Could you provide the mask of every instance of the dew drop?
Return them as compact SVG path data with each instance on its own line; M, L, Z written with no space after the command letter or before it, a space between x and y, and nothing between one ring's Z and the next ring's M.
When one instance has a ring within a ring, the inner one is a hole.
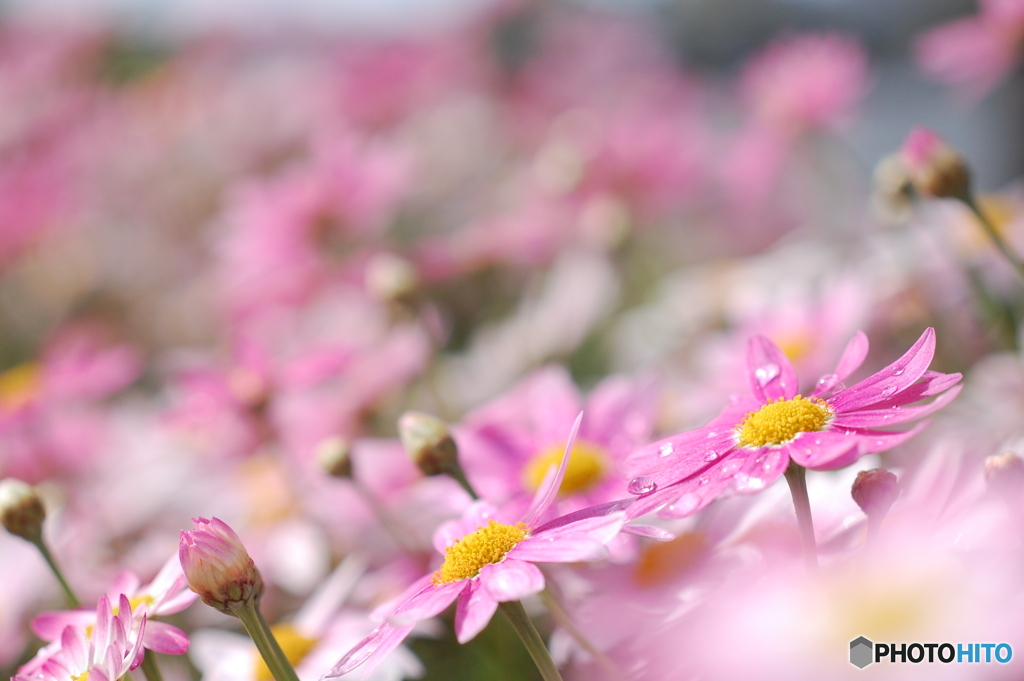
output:
M685 493L675 502L666 508L666 515L673 517L682 517L687 515L694 511L700 504L700 497L692 493Z
M698 481L698 484L701 486L707 485L709 482L709 480L707 476L701 476Z
M772 363L768 363L755 370L755 377L760 385L763 387L765 386L779 375L780 371L779 365Z
M889 385L884 387L881 391L881 396L885 397L893 396L892 395L898 391L898 386L893 384L894 385Z
M715 461L718 457L718 453L712 450L707 453L703 458L704 462L708 462L709 463Z
M657 485L655 481L649 477L645 476L640 476L633 479L628 483L627 490L630 494L639 495L647 494L656 490L657 489Z
M659 446L659 456L664 457L671 455L673 452L673 446L670 442Z
M708 439L712 438L717 437L718 433L715 431L710 431L707 435Z
M901 368L896 370L892 373L897 376L901 375L904 373L905 369Z

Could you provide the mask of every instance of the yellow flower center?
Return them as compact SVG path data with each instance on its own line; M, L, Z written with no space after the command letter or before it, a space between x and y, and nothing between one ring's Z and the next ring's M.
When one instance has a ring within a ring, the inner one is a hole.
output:
M640 587L655 587L667 583L695 565L703 557L708 546L708 542L702 533L695 531L681 534L672 541L649 544L642 552L635 565L634 579Z
M41 384L41 371L38 363L23 363L0 374L0 406L9 410L14 410L28 403L38 394Z
M88 681L89 676L89 672L88 670L80 674L71 676L71 681Z
M292 624L288 623L271 625L271 631L280 646L286 657L293 667L299 664L312 650L318 644L317 640L308 637L298 632ZM274 676L261 656L256 652L256 660L255 677L256 681L274 681Z
M833 416L825 401L815 397L807 398L798 395L792 399L771 402L761 407L758 411L749 413L736 429L740 445L750 447L762 447L770 445L780 445L790 441L802 432L814 432L823 430Z
M141 606L146 605L150 605L155 601L152 595L144 595L142 596L136 596L129 599L129 603L132 610L134 613ZM116 610L117 606L115 606L115 614L117 614Z
M499 563L511 549L527 537L527 526L523 523L508 525L489 520L488 524L466 535L455 544L446 548L444 562L432 578L432 584L439 585L476 577L485 565Z
M797 333L791 333L775 339L776 344L791 362L796 362L808 355L813 347L812 341L807 334Z
M572 448L563 481L559 489L559 494L563 496L588 491L603 480L608 469L608 457L602 448L586 442L579 442ZM543 481L545 475L552 465L558 467L564 454L564 447L556 445L540 452L531 459L523 471L524 485L532 491L536 491Z

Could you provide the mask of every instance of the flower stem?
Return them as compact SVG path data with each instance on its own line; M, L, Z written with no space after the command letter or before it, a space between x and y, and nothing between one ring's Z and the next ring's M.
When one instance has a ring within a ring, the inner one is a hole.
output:
M984 214L980 209L974 197L969 194L961 199L974 213L983 229L1004 257L1016 271L1021 280L1024 281L1024 263L1010 250L1009 246L999 233L995 227Z
M457 465L447 468L445 472L451 477L458 482L463 489L468 493L473 500L480 500L479 496L468 480L461 466L456 463Z
M141 665L146 681L164 681L158 666L155 653L150 650L146 650Z
M259 610L256 599L249 599L230 609L241 621L246 631L255 644L260 654L276 681L299 681L295 671L285 655Z
M784 474L789 485L794 504L804 555L805 563L809 572L813 574L818 571L818 564L814 531L805 478L806 469L792 461Z
M30 540L40 552L59 583L66 601L70 608L79 608L81 603L64 577L47 545L41 535L38 539Z
M611 679L625 679L625 677L611 658L595 646L575 624L554 593L546 587L539 595L555 621L585 650L607 671Z
M519 600L499 603L499 608L519 636L537 667L544 681L562 681L562 678L543 641Z

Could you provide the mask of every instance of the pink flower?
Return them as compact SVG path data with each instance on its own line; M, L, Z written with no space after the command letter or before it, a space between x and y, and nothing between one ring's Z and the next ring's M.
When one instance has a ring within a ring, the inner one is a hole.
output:
M929 327L905 355L881 371L846 389L841 384L862 362L869 348L866 336L859 332L847 345L834 373L822 377L809 397L797 395L798 381L790 361L774 343L762 336L754 336L748 344L747 365L751 395L733 397L730 405L705 427L663 439L635 453L631 488L643 492L628 513L632 518L662 507L660 516L681 517L692 514L728 490L753 494L776 481L792 462L811 469L833 469L847 466L862 456L891 449L919 433L928 423L923 423L903 432L877 429L916 420L945 406L959 393L960 374L943 374L927 370L935 349L935 331ZM939 396L928 405L906 406L931 396Z
M562 481L582 415L575 423L559 469L552 476L550 471L534 500L532 508L520 522L506 525L502 512L484 502L474 503L460 520L443 525L434 536L435 547L446 554L444 561L438 570L413 584L389 618L345 655L324 678L336 678L368 662L367 673L405 639L418 621L434 617L458 599L455 621L456 637L461 644L471 640L485 627L501 602L517 601L544 589L544 577L534 562L575 562L599 560L607 555L606 544L618 534L626 518L623 512L601 507L590 513L584 511L543 524L539 522L553 501Z
M142 641L146 626L146 618L143 614L140 626L133 638L132 609L127 597L121 593L118 606L112 608L109 600L105 595L99 599L95 615L95 625L91 629L72 625L64 628L59 640L41 649L35 658L21 668L12 681L70 681L87 678L91 681L114 681L121 678L141 662L142 650Z
M108 600L119 600L122 596L127 597L132 608L131 629L140 635L143 647L164 654L178 655L187 652L190 638L179 628L164 622L149 620L142 637L142 623L148 617L175 614L187 608L196 598L196 594L188 590L187 580L182 572L178 556L172 556L149 585L140 588L139 578L127 571L118 575L107 594ZM54 641L60 638L64 630L70 626L85 628L97 625L96 613L88 610L44 612L34 618L31 625L34 633L44 641Z
M195 530L180 532L179 555L182 568L188 580L189 587L199 595L203 602L227 614L231 614L233 608L253 599L258 599L262 593L263 583L261 576L238 536L227 524L217 518L193 518Z

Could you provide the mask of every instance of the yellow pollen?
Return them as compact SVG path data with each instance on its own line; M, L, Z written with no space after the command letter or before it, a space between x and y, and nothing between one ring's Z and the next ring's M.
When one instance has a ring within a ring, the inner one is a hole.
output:
M455 544L446 548L444 562L431 580L435 586L475 577L485 565L501 562L510 550L527 537L527 526L523 523L508 525L489 520L488 524L466 535Z
M0 406L9 410L14 410L28 403L38 394L41 384L41 371L38 363L22 363L0 374Z
M71 676L71 681L88 681L89 673L88 670L80 674Z
M559 489L559 494L563 496L585 492L593 488L604 479L608 468L608 457L602 448L586 442L579 442L572 448L563 481ZM523 476L524 484L529 490L536 491L543 481L544 476L551 467L559 465L564 454L564 446L556 445L541 451L530 460L524 470Z
M832 417L832 413L825 402L818 398L806 398L798 395L792 399L771 402L761 407L758 411L749 413L735 430L739 435L738 440L740 445L750 447L761 447L769 445L779 445L790 441L802 432L814 432L823 430Z
M286 657L293 667L298 665L317 645L319 641L299 633L293 625L289 623L273 624L270 629ZM255 681L274 681L274 676L261 656L256 652Z

